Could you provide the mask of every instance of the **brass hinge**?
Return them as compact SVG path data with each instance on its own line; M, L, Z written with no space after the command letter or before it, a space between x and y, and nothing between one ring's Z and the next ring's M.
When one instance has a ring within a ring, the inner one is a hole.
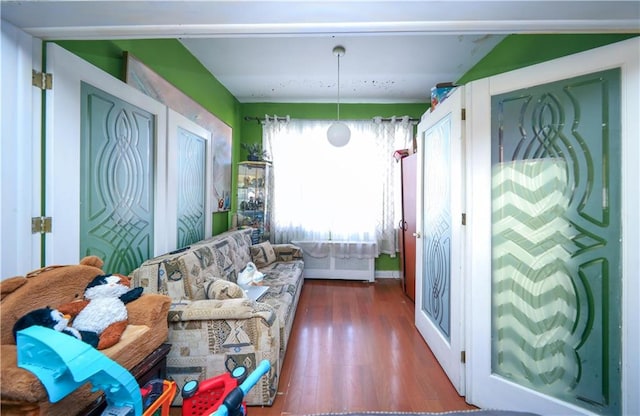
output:
M52 217L32 217L31 221L32 229L32 234L38 233L43 234L52 232Z
M462 225L466 225L466 213L462 213Z
M32 70L32 85L37 87L43 90L51 90L52 88L53 79L52 74L48 73L39 72L35 70Z
M466 353L465 351L461 351L460 356L460 358L462 363L466 363Z
M466 110L465 108L461 108L461 119L462 121L466 121Z

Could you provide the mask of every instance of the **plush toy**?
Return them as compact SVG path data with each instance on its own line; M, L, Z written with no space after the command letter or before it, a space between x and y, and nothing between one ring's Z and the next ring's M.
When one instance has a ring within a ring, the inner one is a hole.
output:
M72 316L72 327L80 331L92 332L98 335L99 341L96 349L105 349L117 343L128 324L128 314L125 304L134 300L141 296L143 288L130 289L130 280L125 276L116 274L99 275L88 284L84 293L84 300L71 302L58 307L61 312Z
M242 287L245 287L251 285L261 285L263 281L264 277L263 273L259 271L253 262L249 262L245 268L239 273L237 280L237 284Z
M65 315L58 310L47 307L34 310L26 314L16 321L13 328L14 339L17 339L17 332L35 325L46 327L67 334L85 342L95 347L98 345L98 338L94 333L81 331L69 326L69 317Z

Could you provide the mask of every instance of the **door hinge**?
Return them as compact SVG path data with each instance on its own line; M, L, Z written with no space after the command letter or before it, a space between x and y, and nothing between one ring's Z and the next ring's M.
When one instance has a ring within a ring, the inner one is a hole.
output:
M461 219L462 225L466 225L466 213L462 213Z
M461 108L461 119L462 121L466 121L466 110L465 108Z
M38 233L43 234L52 232L52 217L32 217L31 222L32 234Z
M460 355L461 363L466 363L466 353L465 351L461 351Z
M32 85L37 87L43 90L52 90L53 76L49 73L45 73L34 70L32 70Z

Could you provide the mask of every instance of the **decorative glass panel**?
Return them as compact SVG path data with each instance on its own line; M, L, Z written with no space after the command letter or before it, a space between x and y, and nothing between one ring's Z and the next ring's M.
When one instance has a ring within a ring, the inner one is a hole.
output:
M177 215L178 219L177 230L177 247L184 247L203 239L205 235L205 191L206 143L204 139L182 128L178 128L178 187L177 191L178 197L178 204Z
M98 255L104 262L103 269L111 273L127 274L153 255L153 146L155 121L153 115L92 86L82 83L81 152L81 190L80 194L81 208L80 228L81 238L81 256Z
M425 133L424 168L424 205L423 282L422 309L448 341L450 336L450 292L451 270L451 208L450 204L451 182L450 174L451 166L450 148L451 134L451 115L448 115Z
M501 376L532 389L601 414L620 414L621 289L620 126L620 70L609 70L492 97L492 162L493 166L492 203L492 294L492 370Z

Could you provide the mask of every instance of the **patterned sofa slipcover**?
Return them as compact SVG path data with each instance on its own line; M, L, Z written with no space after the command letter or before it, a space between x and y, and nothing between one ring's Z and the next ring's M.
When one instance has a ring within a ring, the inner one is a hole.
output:
M257 245L251 245L251 228L227 232L191 245L185 249L148 260L131 273L133 285L144 288L145 292L167 294L173 301L168 317L169 327L168 343L173 344L167 359L167 374L181 387L188 380L204 380L221 374L237 365L244 365L251 372L262 359L269 359L272 369L247 395L246 400L248 405L271 405L277 392L279 376L303 283L302 249L290 244L271 245L267 242ZM247 298L237 286L220 281L236 282L238 274L252 260L265 275L264 284L270 288L257 302ZM174 405L181 405L181 396L177 393ZM220 292L220 284L231 286ZM234 290L241 294L230 296Z

